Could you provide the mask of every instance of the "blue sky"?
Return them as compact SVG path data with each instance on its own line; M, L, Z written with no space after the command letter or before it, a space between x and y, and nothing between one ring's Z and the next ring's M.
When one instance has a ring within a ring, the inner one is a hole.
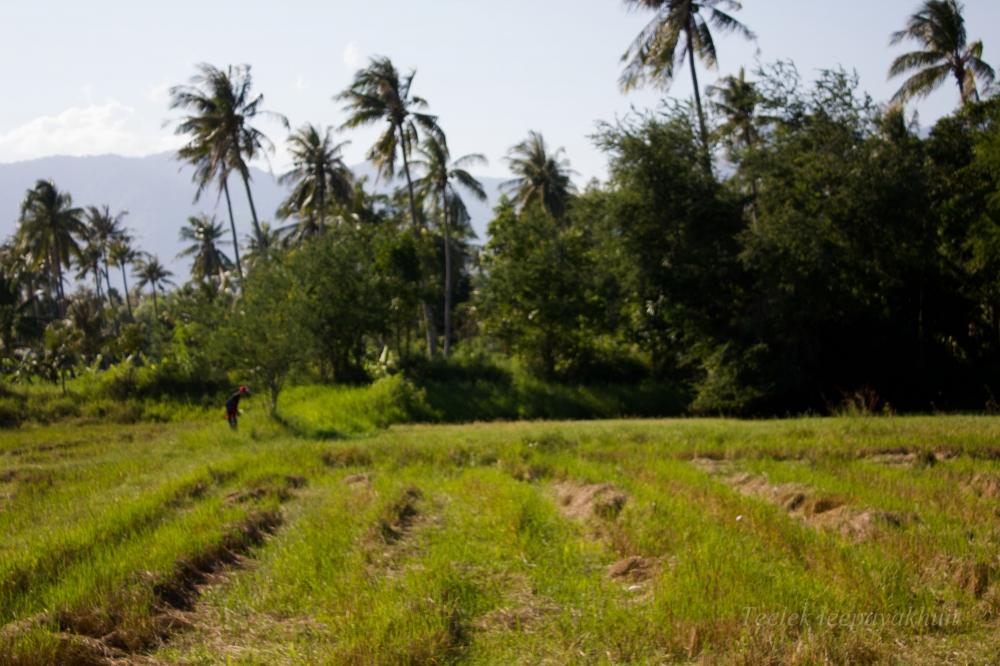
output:
M597 121L656 104L662 93L648 90L624 96L618 89L619 56L650 15L626 10L619 0L422 0L325 0L321 2L258 0L174 0L170 2L15 0L0 3L0 78L6 91L0 109L0 163L54 154L149 154L177 145L168 127L167 87L187 80L197 62L252 64L257 88L266 95L267 107L285 113L293 123L341 124L345 116L331 97L347 85L354 70L374 54L387 54L402 68L417 68L415 92L427 98L448 134L453 153L482 152L491 160L484 174L505 175L502 155L532 129L540 130L553 146L564 146L581 182L605 174L606 161L588 139ZM756 44L733 37L720 38L720 71L700 73L705 84L760 59L792 58L807 77L819 68L841 65L858 70L864 88L881 100L889 98L899 82L886 82L888 65L901 48L889 49L888 38L917 6L918 0L747 0L738 16L759 36ZM1000 67L1000 1L965 0L970 37L985 40L985 59ZM948 86L915 106L925 124L954 109L958 92ZM349 162L360 161L374 133L352 131ZM678 97L691 96L691 85L682 75L668 93ZM283 130L264 125L278 145L285 139ZM272 163L279 171L285 161L279 150Z

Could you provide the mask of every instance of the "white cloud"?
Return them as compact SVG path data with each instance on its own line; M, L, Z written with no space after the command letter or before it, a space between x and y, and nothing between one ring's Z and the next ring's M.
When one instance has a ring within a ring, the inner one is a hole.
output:
M109 99L106 103L70 108L56 115L39 117L9 131L0 133L0 161L7 162L34 158L49 155L90 155L111 153L132 156L149 154L168 150L179 145L179 140L166 129L158 128L156 120L139 117L135 109Z
M343 54L343 62L348 68L353 69L357 67L361 60L361 55L358 47L355 42L350 42L345 48Z

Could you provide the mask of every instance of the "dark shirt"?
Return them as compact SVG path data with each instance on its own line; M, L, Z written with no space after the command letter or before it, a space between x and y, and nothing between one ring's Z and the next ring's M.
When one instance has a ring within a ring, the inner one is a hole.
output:
M226 407L227 413L234 413L237 411L239 402L242 395L238 390L228 398L226 402Z

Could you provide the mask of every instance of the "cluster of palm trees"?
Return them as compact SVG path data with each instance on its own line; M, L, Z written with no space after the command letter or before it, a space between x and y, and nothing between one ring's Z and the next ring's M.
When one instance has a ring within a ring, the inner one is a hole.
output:
M623 0L629 8L653 10L654 16L628 48L622 58L625 66L620 82L625 92L647 82L667 88L674 80L676 68L687 60L694 89L694 103L704 150L705 167L711 171L709 132L703 109L696 65L697 58L709 69L717 68L718 58L712 29L737 34L749 40L757 39L752 31L732 15L743 7L737 0ZM904 29L892 34L890 44L895 45L907 40L917 42L921 49L901 55L894 60L889 69L890 78L911 73L892 98L892 104L900 106L911 100L929 96L951 76L958 86L962 105L979 100L981 90L991 88L995 79L995 71L982 59L983 43L979 41L969 43L963 14L964 6L957 0L924 0L916 12L910 16ZM746 111L753 98L753 90L742 69L738 77L728 77L711 89L722 98L716 106L732 130L744 144L750 139Z
M343 149L349 142L336 140L334 128L307 124L291 133L287 141L292 167L278 179L291 190L276 215L289 223L275 230L258 221L253 203L248 163L273 150L273 144L251 122L265 113L289 125L283 116L261 110L263 97L252 93L249 65L220 69L203 63L189 85L172 88L172 107L189 111L176 128L188 140L177 156L195 167L196 201L210 185L226 200L235 262L222 251L224 230L209 216L191 217L181 232L181 239L192 244L181 254L193 258L192 277L222 281L234 265L240 278L244 274L228 185L229 176L235 172L241 178L250 204L253 229L250 242L254 257L262 257L277 243L286 245L305 242L322 234L331 225L360 219L359 210L369 201L362 185L344 162ZM388 58L378 56L356 73L349 87L333 99L342 102L348 119L338 128L342 131L381 123L385 128L367 153L381 181L404 180L409 226L418 238L433 225L442 237L444 262L443 299L443 354L448 355L451 346L454 275L454 241L467 239L472 233L463 194L485 201L487 193L468 169L486 164L485 156L474 154L453 158L437 116L427 113L428 102L413 93L414 71L403 75ZM573 189L568 164L560 150L550 154L541 135L533 131L528 140L512 148L508 161L517 178L506 185L520 206L536 201L555 217L563 214ZM437 333L430 304L424 301L421 310L429 355L437 353Z
M375 219L372 197L345 162L339 132L377 124L382 130L366 154L382 181L403 183L404 216L417 239L432 231L440 237L443 251L443 354L451 350L456 244L472 236L464 196L484 200L487 193L469 170L487 164L480 153L453 157L438 117L430 112L428 101L414 92L415 71L401 72L389 58L377 56L355 74L348 88L333 98L342 104L347 119L337 128L305 123L286 138L292 167L278 179L290 192L276 213L284 225L274 228L259 219L252 192L250 164L273 152L274 145L255 123L268 117L291 129L285 116L265 109L263 95L254 91L250 66L200 66L187 84L172 87L170 107L183 112L175 131L187 139L177 158L193 167L196 202L209 190L225 201L230 230L206 214L189 218L179 235L187 245L180 255L192 259L191 278L237 288L249 262L267 256L273 248L307 242L337 224ZM113 213L108 206L76 208L70 195L42 179L24 197L16 236L2 249L7 276L14 271L28 301L38 310L40 297L47 296L57 315L65 317L67 270L76 267L76 280L93 279L97 300L117 309L111 275L113 266L121 274L121 298L130 319L134 313L128 283L130 268L139 290L150 287L155 315L159 309L158 296L171 281L172 274L155 257L139 252L124 223L125 212ZM697 60L711 70L719 63L713 30L755 40L755 34L734 16L742 8L738 0L623 0L629 8L651 10L655 15L626 50L621 85L625 91L649 83L668 87L680 67L688 66L694 87L694 105L707 171L712 172L711 140L698 81ZM959 0L925 0L902 29L891 36L891 43L916 42L921 48L896 57L889 70L891 77L908 75L893 99L897 105L929 94L949 78L957 84L963 104L974 102L994 82L995 72L983 59L983 42L969 41ZM536 205L557 220L566 215L575 190L570 167L562 149L552 151L541 134L535 131L509 150L505 162L515 177L502 186L519 209ZM716 131L732 154L749 149L760 139L754 113L760 98L742 68L707 89L711 105L722 120ZM249 203L251 232L242 254L229 184L235 174ZM429 354L436 354L438 333L430 303L424 302L416 316L423 320Z
M97 301L107 299L108 308L116 309L115 294L111 278L111 266L120 271L123 287L122 296L130 319L132 315L132 306L128 285L128 273L131 266L139 290L150 286L156 307L157 292L171 283L172 273L164 267L156 257L136 250L133 238L123 223L126 212L112 213L108 206L75 207L70 194L59 189L51 180L39 180L26 194L22 203L17 231L6 247L4 267L9 277L22 286L24 302L32 302L36 315L41 316L39 305L45 296L56 310L50 314L64 318L68 300L66 293L67 271L75 267L77 271L74 277L81 281L93 276Z

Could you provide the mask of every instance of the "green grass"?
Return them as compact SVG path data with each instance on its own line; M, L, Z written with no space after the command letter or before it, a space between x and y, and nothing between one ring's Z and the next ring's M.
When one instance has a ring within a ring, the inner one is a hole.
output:
M387 663L940 663L993 663L1000 615L1000 520L1000 419L983 417L845 418L747 422L704 419L384 426L372 406L406 396L421 410L427 398L407 387L386 384L367 390L292 389L281 406L283 422L270 421L252 400L237 433L216 418L165 424L38 426L0 434L0 664L81 664L140 657L153 663L216 664ZM861 537L776 499L787 488L802 489L810 500L836 500L848 518L866 511L900 520L879 522ZM627 561L637 568L624 578L612 573Z
M479 421L553 419L598 419L661 416L679 414L683 409L683 400L676 390L660 384L637 384L566 385L542 381L523 372L508 376L450 379L446 381L425 378L410 381L399 375L383 378L367 386L319 385L296 386L285 390L280 396L278 411L281 420L299 434L327 439L372 432L396 424L419 422L465 423Z

